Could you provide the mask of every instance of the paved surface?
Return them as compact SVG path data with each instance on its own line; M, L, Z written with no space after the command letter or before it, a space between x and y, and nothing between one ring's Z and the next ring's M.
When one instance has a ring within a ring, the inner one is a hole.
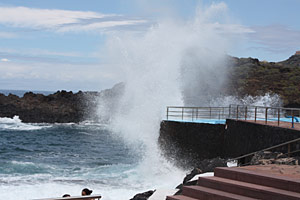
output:
M294 128L292 128L292 123L288 122L284 122L280 121L279 126L279 127L292 129L297 130L299 130L300 132L300 123L294 123ZM265 121L261 120L257 120L256 122L253 120L239 120L242 121L251 122L259 124L267 125L271 126L275 126L278 127L278 122L276 121L267 121L267 124Z

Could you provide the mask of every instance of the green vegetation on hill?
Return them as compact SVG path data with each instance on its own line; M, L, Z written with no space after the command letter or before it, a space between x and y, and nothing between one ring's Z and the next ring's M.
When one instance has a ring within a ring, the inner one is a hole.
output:
M293 55L288 59L284 61L280 62L273 62L259 61L258 59L248 58L238 58L232 57L229 59L228 82L228 86L226 90L226 94L242 96L249 95L255 96L258 95L262 95L266 93L274 93L278 94L282 98L284 106L289 107L300 107L300 55Z

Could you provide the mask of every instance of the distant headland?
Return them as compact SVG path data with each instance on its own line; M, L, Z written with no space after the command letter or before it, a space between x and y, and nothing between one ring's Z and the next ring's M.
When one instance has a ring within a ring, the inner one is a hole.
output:
M114 98L118 96L123 87L123 83L121 83L114 86L113 88L99 92L84 92L80 91L76 93L68 92L64 90L55 92L55 93L47 95L36 93L29 92L25 93L22 98L13 94L5 95L0 93L0 117L7 117L11 118L15 116L15 115L19 116L22 122L33 123L68 123L72 122L77 123L85 120L89 120L93 116L95 119L95 112L97 112L98 98L105 98L109 100Z

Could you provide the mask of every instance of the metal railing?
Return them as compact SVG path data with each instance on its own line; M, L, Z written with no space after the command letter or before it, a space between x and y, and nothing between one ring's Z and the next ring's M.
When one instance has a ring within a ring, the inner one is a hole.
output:
M299 122L300 110L299 108L294 108L272 107L256 106L246 105L230 105L229 107L231 119L241 120L245 120L263 123L266 124L274 125L274 121L279 127L282 122L289 122L292 129L293 128L294 128L296 122Z
M282 143L277 145L271 146L273 147L266 148L262 150L251 153L241 156L229 160L227 161L232 161L237 160L239 166L246 165L248 165L255 154L259 152L270 151L274 151L276 150L280 152L286 152L280 157L291 157L292 154L295 154L300 152L300 138L296 138L298 139L291 140L287 142Z
M257 123L261 123L280 126L282 122L289 123L291 128L294 128L296 122L299 122L300 110L299 108L294 108L272 107L255 106L247 105L234 105L232 104L227 107L188 107L172 106L168 106L167 109L166 116L167 120L191 121L195 121L203 119L207 119L222 120L229 119L244 120L253 121Z
M226 119L230 117L229 114L229 107L186 107L172 106L168 106L167 109L167 120L173 119L178 120L183 120L181 121L187 120L196 121L200 119Z
M34 199L37 200L99 200L101 199L101 195L91 195L87 196L82 196L66 197L54 198L38 199Z

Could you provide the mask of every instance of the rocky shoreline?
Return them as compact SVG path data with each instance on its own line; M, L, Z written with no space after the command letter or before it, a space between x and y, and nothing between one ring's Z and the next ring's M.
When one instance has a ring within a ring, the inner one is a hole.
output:
M0 117L7 117L11 118L15 116L19 116L22 122L29 123L61 123L78 122L82 121L87 114L88 110L87 111L88 105L94 101L87 101L88 97L96 98L98 93L88 93L80 92L73 94L73 92L68 92L63 90L50 95L46 96L42 94L35 94L31 92L25 93L23 97L19 97L15 95L11 94L7 96L0 94Z
M124 86L122 83L116 85L111 89L106 90L99 92L84 92L80 91L76 93L70 92L63 90L49 95L37 94L30 92L25 93L22 98L13 94L5 95L0 93L0 117L5 117L12 118L17 115L24 123L71 123L69 122L77 123L86 120L97 120L98 102L100 98L106 101L112 101L120 95Z

